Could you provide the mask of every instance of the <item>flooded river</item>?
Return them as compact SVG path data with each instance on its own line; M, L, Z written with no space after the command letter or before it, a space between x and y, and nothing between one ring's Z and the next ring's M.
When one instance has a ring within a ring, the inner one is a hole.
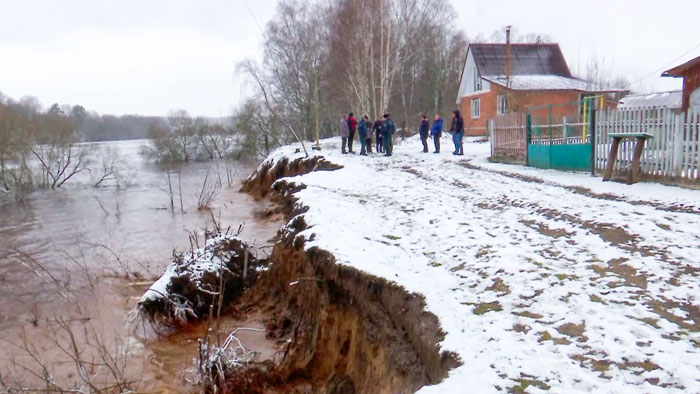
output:
M254 165L236 162L192 163L168 171L144 159L140 153L146 140L86 144L93 167L92 172L83 172L57 190L36 190L19 203L10 195L0 196L0 326L3 354L0 358L0 369L6 377L8 367L17 363L16 357L26 359L26 346L17 345L27 342L41 347L48 361L62 362L59 353L53 353L46 341L50 321L88 321L100 334L121 336L134 343L129 352L150 358L139 372L151 381L147 386L156 391L160 380L175 388L177 379L175 365L181 364L183 341L193 342L191 336L155 339L146 333L136 334L128 324L127 314L148 282L161 273L173 251L190 249L190 235L212 227L213 217L224 227L230 226L235 230L243 223L242 238L259 246L267 245L281 223L256 218L256 213L267 208L264 204L238 192L241 180L253 171ZM198 209L198 201L205 177L222 184L208 209ZM94 188L102 158L116 156L116 175ZM154 354L172 354L172 360L153 360ZM154 372L153 365L165 368Z

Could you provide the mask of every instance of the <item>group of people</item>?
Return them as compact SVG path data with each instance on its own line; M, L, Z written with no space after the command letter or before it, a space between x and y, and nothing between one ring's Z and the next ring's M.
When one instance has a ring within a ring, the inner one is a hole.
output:
M359 139L361 146L360 154L365 156L372 152L372 134L375 133L376 147L377 153L383 153L387 156L391 156L393 151L393 136L396 130L395 126L390 114L384 114L383 119L378 119L372 122L367 115L363 116L358 123L355 118L353 113L349 113L340 120L340 134L342 141L342 145L341 150L342 154L354 153L353 148L354 137L356 132L359 134Z
M361 146L360 154L365 156L372 153L372 134L375 134L376 148L377 153L382 153L386 156L391 156L393 152L393 136L396 130L395 125L390 114L384 114L383 119L378 119L372 122L366 114L357 122L352 112L340 119L340 134L342 141L341 150L342 154L354 154L353 147L354 135L358 133ZM427 115L423 114L419 129L419 134L423 148L422 152L429 152L427 138L432 135L434 146L434 153L440 153L440 140L443 130L443 118L436 114L431 128ZM449 132L452 136L455 148L453 155L463 155L464 121L459 110L454 110Z
M443 119L437 114L435 115L433 124L431 128L427 115L423 114L419 129L419 134L423 148L422 152L427 153L428 151L428 142L427 142L429 135L432 136L434 144L434 153L440 153L440 139L442 135L443 127ZM453 111L453 116L451 126L448 132L452 135L455 148L452 155L464 155L463 147L464 125L464 121L459 110Z

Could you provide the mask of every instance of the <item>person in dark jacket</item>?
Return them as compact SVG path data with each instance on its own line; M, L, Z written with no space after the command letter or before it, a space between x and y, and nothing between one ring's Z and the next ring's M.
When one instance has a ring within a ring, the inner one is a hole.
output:
M349 153L355 153L353 150L353 142L356 130L357 130L357 122L355 118L354 119L354 114L351 112L348 117L347 123L348 123L349 132L348 139L348 149Z
M347 120L347 118L344 114L343 117L340 121L339 126L339 131L341 138L342 142L341 149L342 154L347 154L346 147L348 139L349 131Z
M384 114L384 120L382 126L382 135L384 146L385 156L391 156L393 151L393 143L392 138L395 131L395 126L393 121L391 118L390 114L386 113L388 114Z
M374 123L373 128L375 133L376 149L377 153L383 153L384 151L383 147L382 128L382 123L381 119L377 119Z
M367 115L365 115L365 119L367 127L367 131L366 144L367 153L370 154L372 153L372 144L373 124L372 122Z
M452 132L453 136L453 140L455 147L454 155L463 155L463 147L464 125L464 121L461 115L459 110L456 110L452 113L454 114L450 131Z
M430 125L427 116L423 113L421 122L419 128L419 133L423 148L422 152L426 153L429 151L427 142Z
M431 129L430 134L433 138L435 149L434 153L438 154L440 151L440 140L442 133L443 124L443 120L440 116L436 114L435 116L433 125Z
M361 144L361 150L360 155L367 156L367 139L368 131L371 133L370 125L368 116L365 115L360 121L358 125L359 140Z

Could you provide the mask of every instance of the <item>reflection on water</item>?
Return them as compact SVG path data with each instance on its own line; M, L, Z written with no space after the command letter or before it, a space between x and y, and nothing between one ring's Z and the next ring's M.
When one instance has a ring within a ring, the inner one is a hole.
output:
M61 300L67 299L60 288L77 288L81 279L98 280L99 275L125 276L126 272L136 273L132 280L151 278L162 271L174 249L182 250L190 247L188 232L212 226L212 215L223 225L235 228L245 222L241 238L261 245L274 235L280 223L263 221L255 218L255 212L265 207L238 191L240 181L252 171L253 164L231 163L190 163L170 172L176 210L171 210L167 171L145 160L139 153L146 140L86 144L96 167L111 152L118 155L117 178L105 182L99 187L92 187L98 169L81 173L58 190L35 190L22 202L17 202L10 196L0 196L0 300L0 337L33 322L39 309L60 312ZM212 210L197 210L197 198L206 174L216 179L220 176L223 185L212 205Z

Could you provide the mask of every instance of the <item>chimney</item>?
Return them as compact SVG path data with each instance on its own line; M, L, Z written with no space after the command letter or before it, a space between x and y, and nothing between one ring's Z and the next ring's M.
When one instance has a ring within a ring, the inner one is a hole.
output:
M511 45L510 41L511 25L506 26L506 34L505 65L506 87L510 88L511 72Z

